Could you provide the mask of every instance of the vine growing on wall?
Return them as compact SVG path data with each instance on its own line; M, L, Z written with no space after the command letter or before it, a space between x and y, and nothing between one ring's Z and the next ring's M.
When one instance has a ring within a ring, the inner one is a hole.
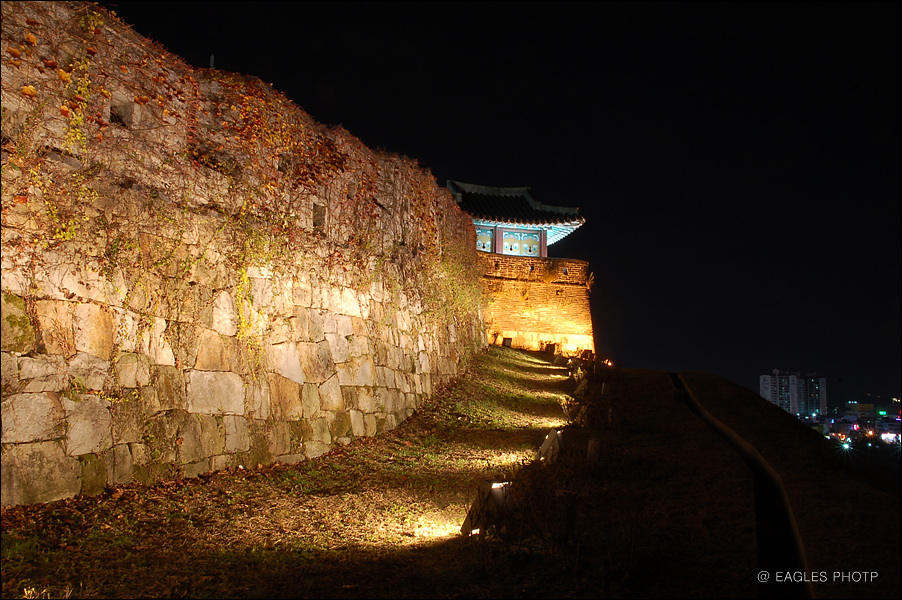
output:
M241 311L251 310L248 265L264 265L290 273L301 255L314 262L318 279L367 291L377 281L393 295L403 292L420 298L436 321L461 320L478 306L478 283L468 268L472 243L460 237L467 224L442 217L460 211L430 175L409 158L370 151L343 129L320 126L284 96L254 77L220 71L192 69L151 41L136 35L97 5L78 4L67 22L65 12L11 2L3 4L4 60L16 75L18 106L4 107L3 146L11 155L4 169L3 211L26 211L32 216L22 235L23 251L36 237L40 252L58 244L82 248L83 267L97 269L108 281L120 274L127 284L126 308L139 296L142 328L166 306L181 306L192 291L184 286L159 286L159 282L184 280L203 260L208 247L226 248L233 275L229 283ZM194 218L217 223L203 241L186 244L185 224ZM241 315L241 341L253 346L257 332L249 313ZM9 168L19 169L25 177L6 177Z

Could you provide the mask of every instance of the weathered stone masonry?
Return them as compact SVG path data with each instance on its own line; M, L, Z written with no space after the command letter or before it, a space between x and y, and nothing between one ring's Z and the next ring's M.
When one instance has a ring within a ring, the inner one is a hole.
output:
M78 2L2 2L2 410L2 505L51 501L133 480L148 482L230 467L305 460L328 451L334 445L391 429L458 371L463 360L486 343L472 222L430 175L408 158L370 151L346 131L323 127L271 87L252 77L193 68L138 35L96 5Z
M594 351L594 341L589 299L591 280L588 262L572 259L509 256L479 252L478 263L483 273L490 302L485 310L485 324L489 343L501 345L508 339L511 347L532 350L546 350L553 344L556 352L574 356L584 350Z

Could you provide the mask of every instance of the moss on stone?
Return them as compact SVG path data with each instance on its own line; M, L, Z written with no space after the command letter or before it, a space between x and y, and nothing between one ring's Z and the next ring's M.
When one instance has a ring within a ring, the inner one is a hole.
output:
M107 471L105 463L94 454L86 454L78 457L81 468L81 494L91 496L99 494L106 488L107 482Z
M338 438L347 437L351 435L352 428L349 414L345 412L336 413L335 419L330 426L330 432L333 440Z
M23 353L29 352L35 349L35 330L27 313L24 299L11 293L2 293L2 350Z

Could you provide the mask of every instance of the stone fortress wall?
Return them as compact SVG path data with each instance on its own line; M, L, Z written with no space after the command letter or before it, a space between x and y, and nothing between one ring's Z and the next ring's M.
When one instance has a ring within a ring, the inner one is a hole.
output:
M190 67L94 4L77 2L2 2L2 480L3 506L58 500L130 481L151 482L233 467L306 460L354 439L393 429L437 389L460 373L467 358L486 344L473 224L432 176L409 158L371 151L344 129L321 126L284 96L254 77Z
M485 326L489 343L500 345L507 344L514 348L539 351L548 350L553 344L555 353L570 356L579 354L586 349L594 352L594 339L589 296L592 280L587 261L573 259L509 256L479 252L478 263L483 274L490 300L485 310Z

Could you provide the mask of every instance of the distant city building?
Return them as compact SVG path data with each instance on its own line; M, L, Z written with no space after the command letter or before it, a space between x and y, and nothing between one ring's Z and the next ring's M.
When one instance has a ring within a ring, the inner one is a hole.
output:
M770 402L796 416L822 416L827 414L827 390L826 379L814 373L804 374L774 369L771 375L760 375L759 380L759 394Z
M799 413L806 416L827 416L827 391L826 378L820 377L813 373L810 373L803 376L799 376Z

